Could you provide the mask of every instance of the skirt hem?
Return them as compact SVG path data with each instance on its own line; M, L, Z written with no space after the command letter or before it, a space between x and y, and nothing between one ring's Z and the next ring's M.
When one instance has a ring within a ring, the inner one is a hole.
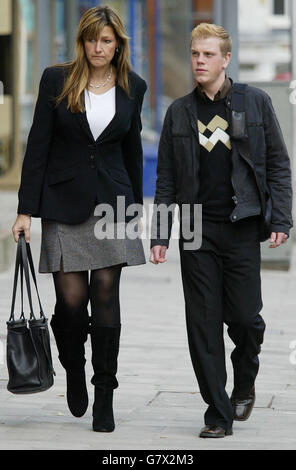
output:
M113 264L101 266L103 265L95 265L87 268L75 269L67 270L63 268L63 272L65 273L74 272L86 271L98 269L101 269L114 266L118 264L124 264L123 268L124 267L135 266L146 264L148 263L145 261L133 263L129 263L125 261L122 262L112 263ZM57 269L53 268L46 268L46 270L42 269L41 271L39 268L38 272L41 274L46 274L60 271L60 268Z

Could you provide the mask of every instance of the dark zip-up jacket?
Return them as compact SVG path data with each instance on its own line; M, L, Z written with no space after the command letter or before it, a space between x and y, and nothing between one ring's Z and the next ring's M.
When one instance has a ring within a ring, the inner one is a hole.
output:
M245 99L246 125L246 138L238 140L231 139L232 172L231 177L234 193L235 208L230 215L230 221L234 223L249 216L261 215L262 223L261 241L266 240L271 232L283 232L289 235L289 231L292 226L292 194L290 160L280 127L269 94L258 88L247 85ZM154 203L156 208L161 204L167 206L178 204L181 210L182 204L191 204L198 203L200 147L197 124L198 118L198 109L194 89L191 93L174 101L167 110L159 143L158 156L156 189ZM156 217L154 212L152 228L151 247L158 245L169 246L173 217L168 218L168 234L166 238L160 237L160 219ZM271 213L267 231L263 229L266 212L267 191L270 195ZM231 117L231 101L233 86L231 86L227 94L226 104L228 123Z

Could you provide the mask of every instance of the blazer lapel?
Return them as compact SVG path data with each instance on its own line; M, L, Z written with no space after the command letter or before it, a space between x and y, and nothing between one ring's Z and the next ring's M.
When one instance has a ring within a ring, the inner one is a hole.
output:
M115 98L115 102L116 104L115 109L115 113L112 119L97 139L96 142L100 142L105 140L114 135L114 132L123 125L123 121L129 118L129 110L132 106L131 99L127 95L123 89L116 83Z
M106 140L114 131L124 118L126 118L129 116L128 109L131 105L131 101L122 88L117 84L115 86L115 113L113 117L109 123L97 139L95 140L91 131L85 110L83 113L77 113L80 124L84 131L92 142L100 142ZM84 101L84 95L83 98Z

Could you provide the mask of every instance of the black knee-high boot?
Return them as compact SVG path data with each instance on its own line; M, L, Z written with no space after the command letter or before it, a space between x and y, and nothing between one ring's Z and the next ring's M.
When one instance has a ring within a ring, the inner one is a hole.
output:
M112 432L115 427L113 411L113 390L118 387L118 382L116 378L117 366L117 361L119 349L121 326L113 327L91 325L92 362L94 373L91 382L95 387L95 398L93 408L93 430L100 432Z
M57 319L57 315L53 315L50 323L55 338L61 364L66 369L67 391L67 400L68 406L72 414L76 417L80 417L84 415L88 406L88 397L85 373L85 365L86 361L85 356L85 350L84 343L86 342L89 329L89 324L85 317L85 321L81 328L71 328L71 325L63 326Z

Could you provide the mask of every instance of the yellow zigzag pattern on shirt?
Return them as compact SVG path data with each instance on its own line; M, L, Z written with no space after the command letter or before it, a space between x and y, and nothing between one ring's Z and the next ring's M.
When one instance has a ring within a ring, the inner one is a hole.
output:
M208 124L207 126L203 124L199 119L198 122L198 127L200 144L204 146L209 152L213 149L217 142L220 141L231 151L231 144L229 135L225 131L228 127L228 122L219 116L217 114ZM209 129L213 134L208 138L204 135L203 135L206 129Z

